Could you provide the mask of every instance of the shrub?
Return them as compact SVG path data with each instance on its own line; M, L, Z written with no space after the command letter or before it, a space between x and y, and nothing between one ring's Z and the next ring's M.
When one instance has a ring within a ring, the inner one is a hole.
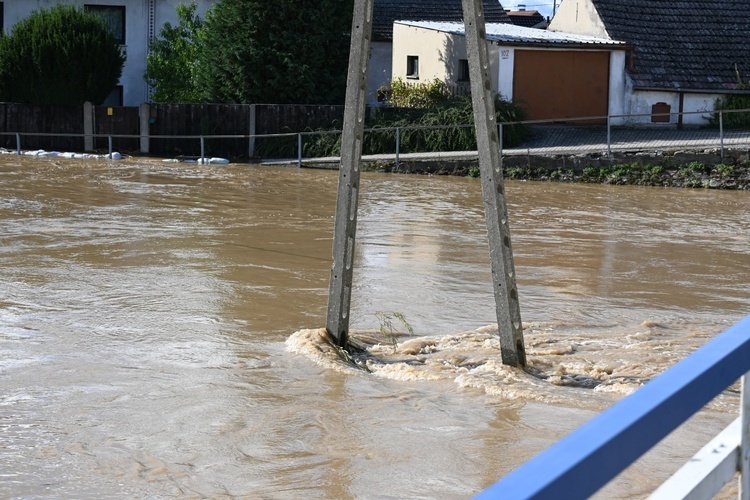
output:
M737 81L738 89L748 93L736 94L730 94L716 100L715 105L715 111L709 119L710 125L717 127L720 125L720 116L719 111L723 111L721 119L724 128L750 128L750 112L740 112L736 110L750 110L750 82L746 83L743 81L736 65L735 69Z
M120 50L118 43L105 26L101 18L71 6L60 5L49 9L39 9L16 24L10 35L0 37L0 100L25 103L60 105L79 105L87 101L100 105L118 83L125 59Z
M400 78L395 78L386 88L381 91L391 106L405 108L417 108L421 109L428 108L444 103L450 96L446 84L437 78L427 82L413 83L407 82Z
M472 151L477 149L475 130L473 126L474 118L471 98L466 96L448 98L429 108L379 108L375 118L368 122L363 144L363 154L379 154L394 153L396 149L396 128L400 129L400 152ZM337 156L340 152L340 134L318 134L304 143L304 154L308 157ZM502 100L498 95L495 102L498 122L520 122L526 118L525 111L514 103ZM503 127L503 147L511 147L517 145L528 136L528 128L524 125L516 123Z

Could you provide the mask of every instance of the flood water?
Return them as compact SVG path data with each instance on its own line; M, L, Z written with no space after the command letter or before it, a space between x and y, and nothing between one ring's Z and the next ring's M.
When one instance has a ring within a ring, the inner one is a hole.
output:
M399 338L399 346L416 345L414 352L396 351L384 337L373 349L372 372L352 369L321 349L311 330L325 325L337 172L249 165L204 166L144 160L113 162L3 156L0 164L0 498L468 498L665 369L750 312L750 193L512 182L506 185L527 354L536 376L500 365L491 326L495 320L480 184L477 179L363 173L351 317L353 330L374 331L396 312L404 315L415 336ZM601 498L644 497L737 415L738 396L735 386L600 493Z

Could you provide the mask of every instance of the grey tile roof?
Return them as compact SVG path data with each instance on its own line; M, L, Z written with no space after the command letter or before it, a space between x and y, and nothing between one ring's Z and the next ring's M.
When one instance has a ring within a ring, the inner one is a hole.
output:
M392 26L394 21L398 20L421 21L463 21L462 0L375 0L373 19L373 40L380 41L392 41ZM484 15L486 23L511 23L502 6L497 0L484 0Z
M528 27L535 27L546 21L545 17L540 14L539 12L534 10L535 11L506 11L512 23L517 26Z
M635 46L634 63L636 72L632 74L636 87L716 91L737 89L736 64L745 82L750 81L750 0L592 0L610 36L617 40L623 40Z

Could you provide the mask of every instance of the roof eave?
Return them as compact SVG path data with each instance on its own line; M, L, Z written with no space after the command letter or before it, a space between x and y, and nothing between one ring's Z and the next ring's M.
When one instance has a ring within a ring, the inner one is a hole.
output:
M546 41L534 42L512 41L507 41L493 40L492 42L500 46L518 46L523 47L546 48L569 49L598 50L628 50L629 46L622 44L614 44L583 42L550 42Z
M632 90L645 91L682 93L689 94L746 94L750 93L750 90L707 88L691 88L675 87L671 88L665 87L659 87L643 85L634 85Z

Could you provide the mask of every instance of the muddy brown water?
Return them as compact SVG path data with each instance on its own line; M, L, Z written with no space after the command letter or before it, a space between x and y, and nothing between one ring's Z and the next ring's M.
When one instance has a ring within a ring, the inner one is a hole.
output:
M3 155L0 166L0 498L468 498L665 369L750 312L750 193L512 182L506 184L522 313L530 363L542 378L500 366L491 328L494 312L480 185L477 179L363 173L351 328L378 331L384 314L401 313L415 330L415 338L399 338L400 344L417 348L395 352L385 338L376 347L380 361L371 373L347 369L299 331L324 327L337 172L248 165L204 166L145 160L119 161L41 159ZM600 493L601 498L642 498L737 415L738 397L735 386ZM419 364L405 359L419 351Z

